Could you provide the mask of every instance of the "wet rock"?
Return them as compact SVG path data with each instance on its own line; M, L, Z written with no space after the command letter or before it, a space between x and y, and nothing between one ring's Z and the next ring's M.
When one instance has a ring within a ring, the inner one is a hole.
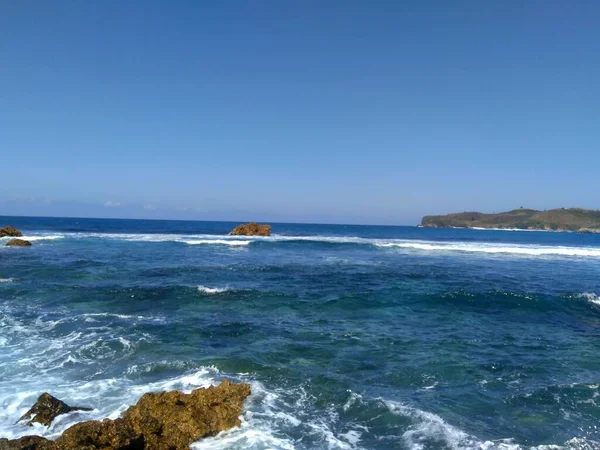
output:
M55 442L49 440L39 436L26 436L19 439L12 440L4 439L0 439L0 450L58 450Z
M130 424L122 419L111 420L107 419L101 421L89 421L77 424L66 430L63 434L56 442L57 450L143 450L147 448L144 444L144 437L140 434L135 432Z
M10 239L6 244L6 246L11 246L24 247L33 245L29 241L20 239Z
M246 383L235 384L225 379L218 387L212 386L195 390L188 394L176 391L144 394L136 404L125 411L122 418L114 420L88 421L77 424L69 428L54 442L38 436L30 436L15 440L0 439L0 450L187 450L194 441L240 425L240 418L244 399L250 395L250 386ZM30 419L29 424L35 421L48 425L58 415L82 408L72 408L45 392L31 409L20 420Z
M198 389L189 394L185 394L177 391L154 393L148 393L142 396L136 405L129 408L124 414L124 419L130 423L135 432L143 435L146 450L187 450L192 442L204 437L216 435L220 432L240 425L239 417L241 413L244 399L250 395L250 386L246 383L235 384L225 379L220 386Z
M27 425L31 426L36 422L44 425L49 426L56 417L60 415L75 411L91 411L91 408L76 407L72 407L60 400L47 393L42 393L30 410L25 413L18 421L28 420Z
M238 225L238 226L228 234L238 236L271 236L271 225L265 224L258 224L254 222L250 222L252 223Z
M19 237L23 236L22 232L11 226L6 226L8 227L0 228L0 238L3 237Z

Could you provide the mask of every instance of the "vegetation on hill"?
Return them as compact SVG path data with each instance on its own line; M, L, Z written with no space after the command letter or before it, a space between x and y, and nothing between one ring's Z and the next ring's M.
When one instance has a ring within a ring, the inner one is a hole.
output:
M577 208L564 208L541 211L530 209L521 208L506 212L489 214L477 212L466 212L435 216L425 216L422 220L420 227L446 227L479 228L520 229L556 230L565 231L592 232L600 232L600 210L592 210Z

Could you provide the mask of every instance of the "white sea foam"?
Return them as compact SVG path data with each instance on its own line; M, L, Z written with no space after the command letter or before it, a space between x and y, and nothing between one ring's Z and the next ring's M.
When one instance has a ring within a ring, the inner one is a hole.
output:
M481 231L503 231L526 232L571 232L566 230L555 230L533 229L509 228L495 228L473 227L451 227L449 228L458 229L476 230Z
M551 246L504 244L451 242L404 241L403 241L401 242L379 242L374 244L379 247L393 247L401 249L425 251L430 252L464 252L515 255L535 257L540 256L585 257L600 258L600 248L556 246Z
M58 240L63 239L66 237L64 235L60 234L50 234L46 235L26 235L21 238L30 241L35 241L54 240Z
M136 242L171 242L189 245L243 247L260 242L269 243L314 242L320 243L364 245L369 245L381 248L391 248L406 252L439 253L453 252L458 253L475 253L482 254L529 257L567 257L600 258L600 247L584 247L522 244L454 241L435 241L404 239L366 238L354 236L329 236L317 235L305 236L273 235L269 237L253 236L235 236L202 234L192 235L164 234L103 233L65 233L58 235L33 235L30 240L61 239L65 238L74 239L103 239Z
M313 398L301 387L285 390L268 388L244 374L225 375L211 365L181 375L149 383L139 383L127 378L108 378L79 383L52 377L44 378L42 386L39 377L26 378L19 385L0 390L0 437L16 438L32 433L32 429L20 424L15 425L15 420L29 408L41 391L48 390L69 403L94 407L93 411L82 413L72 413L61 416L49 428L37 427L33 432L53 439L75 423L86 420L115 419L129 406L137 401L143 393L175 389L187 392L197 388L217 384L225 377L251 382L252 396L246 401L241 420L241 426L194 443L191 448L195 450L214 449L272 449L287 450L313 448L325 449L360 450L363 434L370 431L366 426L348 423L341 426L337 412L333 407L315 415L312 402ZM428 448L447 448L463 450L596 450L600 448L600 443L576 437L563 445L549 445L533 447L520 446L509 439L484 441L448 423L439 416L396 401L377 399L368 402L379 402L392 413L406 418L409 422L408 428L403 427L398 436L392 431L389 435L381 437L392 442L401 443L414 450L422 450ZM360 395L351 392L350 400L342 409L346 411L356 402L364 402ZM303 439L297 441L287 433L291 430L303 435ZM182 368L181 362L163 362L168 366L172 364L174 368Z
M13 282L13 278L0 278L0 283L9 283Z
M593 304L600 306L600 297L594 293L590 293L586 292L586 293L579 294L578 297L584 299Z
M244 246L248 245L252 242L248 240L236 240L214 239L203 239L195 240L184 240L180 241L190 245L216 245L239 246Z
M162 318L142 316L143 315L129 315L113 313L87 313L79 315L78 317L88 318L95 317L112 317L127 320L127 319L140 320L162 321Z
M18 238L29 241L40 241L51 240L49 241L55 240L64 239L66 235L60 234L33 234L29 235L24 235ZM12 237L0 237L0 242L12 239Z
M417 409L398 402L382 399L382 401L392 413L400 415L410 419L412 423L407 430L403 433L402 438L411 449L420 450L433 446L442 448L447 447L455 449L474 449L479 448L481 441L469 435L463 431L447 423L440 417L435 414Z
M423 450L427 448L447 448L459 450L600 450L600 442L583 438L573 438L561 445L553 444L534 446L526 446L515 443L512 438L500 439L492 441L484 441L446 422L438 415L394 401L379 399L393 413L408 418L412 423L402 435L401 438L408 447L413 450Z
M301 386L287 391L276 389L267 389L262 383L245 379L251 384L252 396L246 403L245 412L242 418L242 426L220 434L216 437L203 439L192 445L193 450L214 449L266 449L291 450L297 448L314 448L352 450L359 449L361 430L352 428L343 433L335 431L338 416L330 411L317 417L310 410L310 398ZM297 441L285 433L291 429L305 436L301 441Z
M89 381L84 383L66 382L57 378L44 378L43 385L39 384L39 377L25 378L18 388L0 390L0 436L12 439L33 433L31 429L15 422L33 403L41 391L48 390L68 403L95 407L93 411L85 413L70 413L57 418L49 428L41 427L35 429L34 433L51 438L56 437L73 424L84 420L115 419L129 406L137 402L140 396L147 392L178 390L189 392L194 389L219 384L224 376L215 368L210 366L201 368L183 375L151 383L139 384L125 378L112 378ZM242 417L242 426L220 434L214 437L201 440L193 445L193 449L269 448L286 450L295 448L293 440L278 436L276 428L281 416L277 418L279 412L272 402L277 400L278 396L268 391L259 383L252 382L252 396L246 403L251 406L246 408ZM267 399L263 405L262 399Z
M206 294L216 294L225 292L230 290L231 289L227 287L223 288L219 288L215 287L213 288L201 285L198 285L197 288L200 292L202 292Z
M66 233L65 236L72 239L99 239L116 240L134 242L149 242L153 243L170 242L181 243L191 245L216 245L239 246L244 246L250 244L253 240L232 236L226 236L202 234L196 235L162 234L114 233Z

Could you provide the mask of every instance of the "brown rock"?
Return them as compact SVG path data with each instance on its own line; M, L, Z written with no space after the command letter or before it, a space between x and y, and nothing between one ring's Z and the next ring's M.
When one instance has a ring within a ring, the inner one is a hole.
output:
M11 246L24 247L33 245L31 243L31 242L25 240L19 239L10 239L6 244L6 246Z
M34 422L49 426L58 415L65 414L74 411L91 411L91 408L75 407L71 407L62 401L47 393L43 393L29 411L28 411L18 420L20 421L30 419L27 423L28 426L32 426Z
M0 450L58 450L56 446L55 442L39 436L26 436L19 439L12 440L4 439L0 439Z
M258 224L254 222L250 222L252 223L238 225L236 228L229 233L230 235L241 236L271 236L271 225L265 224Z
M21 232L15 228L11 226L6 226L8 227L0 228L0 237L19 237L23 236Z
M143 435L135 432L130 424L122 419L111 420L106 419L102 421L89 421L77 424L67 429L60 438L56 440L57 449L63 450L145 450Z
M0 439L0 450L188 450L191 443L201 438L215 435L220 432L240 425L239 417L242 412L243 400L250 395L250 386L246 383L236 384L225 379L218 387L201 388L186 394L177 391L144 394L135 405L126 410L122 418L114 420L92 421L83 422L70 427L54 442L35 435L15 440ZM75 409L48 394L43 394L22 420L34 416L30 422L34 420L49 424L55 416ZM48 409L50 414L46 415Z
M148 393L142 396L136 405L129 408L124 414L124 419L129 422L137 433L144 434L145 450L187 450L192 442L204 437L216 435L220 432L240 425L239 417L241 413L244 399L250 395L250 386L246 383L235 384L225 379L218 387L211 386L205 389L198 389L189 394L185 394L177 391L154 393Z

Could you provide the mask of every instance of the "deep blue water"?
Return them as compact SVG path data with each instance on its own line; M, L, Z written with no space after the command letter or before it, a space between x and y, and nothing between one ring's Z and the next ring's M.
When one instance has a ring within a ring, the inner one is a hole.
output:
M600 254L600 235L540 232L495 231L366 226L274 224L272 238L226 237L234 223L0 217L0 224L19 227L33 243L32 248L0 248L0 437L14 437L32 432L14 421L46 390L70 403L93 406L94 412L65 415L49 429L34 432L54 436L76 421L116 416L147 390L191 389L228 379L251 382L254 395L246 402L242 428L197 443L196 448L283 449L505 449L556 446L581 449L600 449Z

